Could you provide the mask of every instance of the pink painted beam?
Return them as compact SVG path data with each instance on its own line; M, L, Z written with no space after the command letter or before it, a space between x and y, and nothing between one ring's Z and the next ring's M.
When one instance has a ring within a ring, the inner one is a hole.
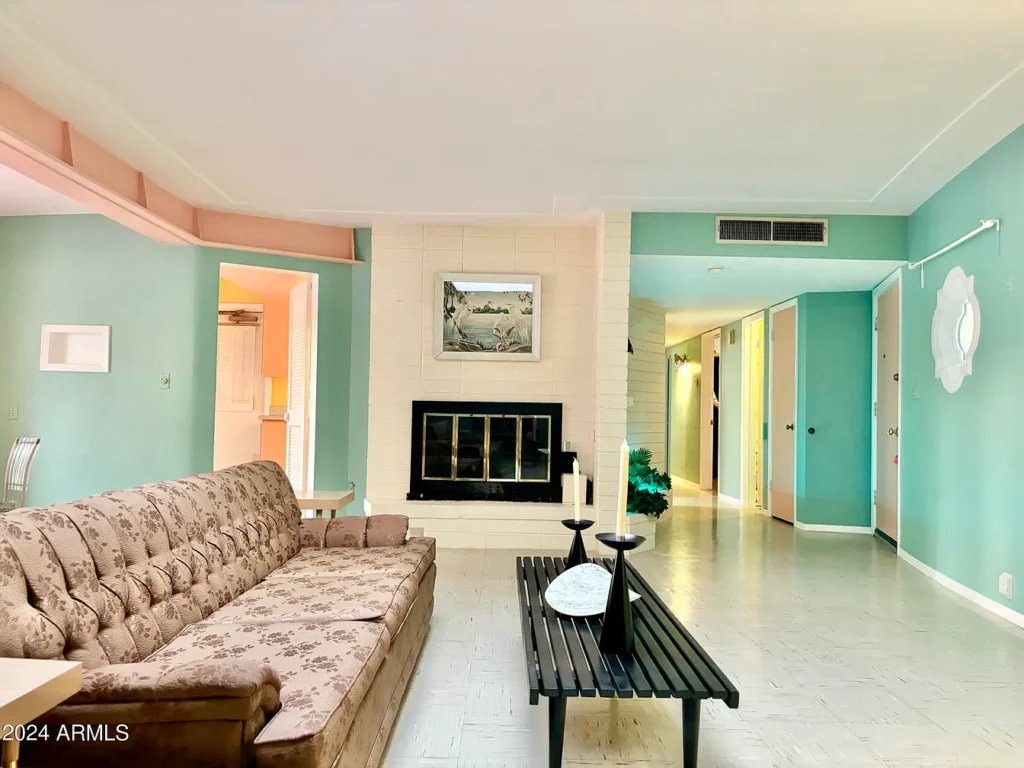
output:
M47 111L7 85L0 82L0 163L138 232L160 242L178 245L204 245L358 264L354 257L353 229L198 208L159 186L137 169L89 139L65 121Z

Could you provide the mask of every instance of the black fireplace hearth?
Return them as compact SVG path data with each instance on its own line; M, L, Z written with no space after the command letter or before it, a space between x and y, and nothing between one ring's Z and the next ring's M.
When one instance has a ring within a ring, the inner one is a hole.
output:
M561 502L561 475L563 471L562 434L562 405L553 403L519 403L432 401L414 401L412 405L412 434L409 500L477 500L543 502Z

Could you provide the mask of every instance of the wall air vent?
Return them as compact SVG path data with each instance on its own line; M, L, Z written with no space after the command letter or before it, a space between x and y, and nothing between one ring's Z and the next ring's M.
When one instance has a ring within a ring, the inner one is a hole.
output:
M716 243L753 243L826 246L828 242L828 219L789 219L726 217L716 217Z

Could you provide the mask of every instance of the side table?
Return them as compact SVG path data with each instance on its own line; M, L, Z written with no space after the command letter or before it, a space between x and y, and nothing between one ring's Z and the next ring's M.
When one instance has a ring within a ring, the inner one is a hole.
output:
M72 662L60 660L45 660L0 658L0 723L2 743L2 768L16 768L19 755L22 728L79 691L81 687L82 666L80 662Z

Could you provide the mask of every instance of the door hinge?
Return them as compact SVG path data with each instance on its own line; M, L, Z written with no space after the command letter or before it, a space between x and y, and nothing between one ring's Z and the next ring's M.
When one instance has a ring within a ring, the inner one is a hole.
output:
M876 400L873 404L873 416L877 417L877 408L878 404Z
M877 501L878 497L877 490L873 492L873 503L876 507L877 505Z
M769 490L773 490L773 480L770 480L769 483Z
M879 318L875 317L874 322L874 330L877 331L878 331L879 327L878 323L878 319Z
M770 339L773 340L774 340L774 330L771 330L770 335Z

